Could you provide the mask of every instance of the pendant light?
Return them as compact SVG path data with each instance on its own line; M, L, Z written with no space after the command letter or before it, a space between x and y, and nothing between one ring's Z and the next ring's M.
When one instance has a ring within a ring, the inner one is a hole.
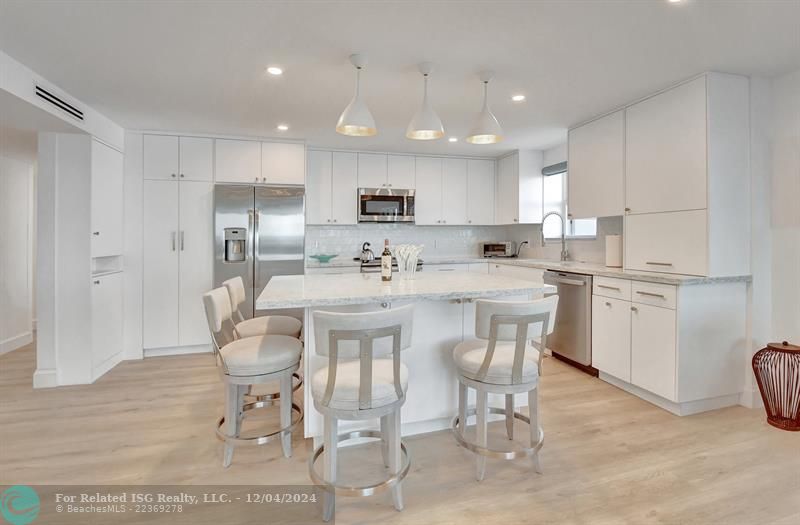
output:
M374 118L361 97L360 90L360 76L361 70L367 65L367 57L362 54L354 54L350 56L350 61L357 70L355 95L340 116L336 126L336 131L341 134L351 136L373 136L377 134L377 130Z
M424 79L424 91L422 105L409 124L406 133L406 138L417 140L433 140L438 139L444 136L444 128L441 120L432 107L428 99L428 77L433 71L434 67L432 63L428 62L419 63L419 70L422 74Z
M493 77L493 72L488 71L480 73L480 78L484 85L484 97L483 106L476 118L469 134L466 138L466 141L473 144L492 144L500 142L503 138L503 132L498 121L490 109L488 103L488 83Z

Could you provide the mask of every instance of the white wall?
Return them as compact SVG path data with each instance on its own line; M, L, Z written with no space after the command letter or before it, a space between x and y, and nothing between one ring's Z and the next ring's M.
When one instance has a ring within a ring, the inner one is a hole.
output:
M771 217L772 239L771 245L772 313L771 334L774 340L788 340L800 345L800 70L772 80L773 100L771 203Z
M32 297L32 215L33 165L0 155L0 248L0 309L0 354L14 350L31 342L33 326Z

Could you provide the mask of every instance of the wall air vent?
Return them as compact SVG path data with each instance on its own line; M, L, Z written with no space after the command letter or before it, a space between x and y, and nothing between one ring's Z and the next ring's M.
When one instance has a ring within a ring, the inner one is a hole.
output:
M84 120L84 113L80 110L40 86L36 85L35 90L36 95L50 104L78 119L82 121Z

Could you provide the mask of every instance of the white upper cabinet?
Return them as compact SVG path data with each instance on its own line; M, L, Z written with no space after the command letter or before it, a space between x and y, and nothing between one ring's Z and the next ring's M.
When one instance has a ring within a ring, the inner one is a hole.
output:
M525 150L520 150L498 160L496 203L495 208L496 224L516 224L520 223L529 224L541 223L543 212L543 196L542 155L541 151Z
M306 191L306 224L356 224L358 200L357 195L358 173L358 157L356 153L309 150L308 155L308 177Z
M122 255L123 249L123 204L124 200L123 185L123 154L99 142L92 140L91 149L91 251L92 257L98 257Z
M179 165L179 138L175 136L151 135L144 135L143 140L144 159L143 160L143 175L145 179L154 180L166 180L177 179L180 170Z
M186 180L209 182L213 181L213 139L208 138L190 137L179 137L179 178Z
M309 150L308 155L306 198L306 224L325 224L330 222L331 218L332 152L324 151Z
M576 219L613 216L620 216L624 214L624 111L618 111L573 129L569 131L568 146L568 206L570 218Z
M357 224L358 198L357 192L358 176L358 161L357 154L346 152L332 152L332 188L330 193L331 199L331 221L335 224Z
M263 178L261 172L261 143L256 141L220 139L215 139L215 166L216 182L251 183L261 183Z
M415 157L408 155L388 155L388 159L387 182L389 186L394 189L415 189Z
M416 157L415 223L419 225L431 225L442 224L442 158Z
M441 218L442 224L457 225L463 225L468 223L467 210L468 188L467 159L445 158L442 164L441 191L442 198L441 207Z
M272 184L305 185L305 145L295 143L277 143L263 142L261 146L261 182Z
M494 225L495 183L495 162L491 160L485 160L469 159L467 163L467 223L474 225Z
M645 213L702 209L707 208L707 135L706 75L632 105L626 109L625 155L626 159L626 205L630 213Z
M386 154L358 153L358 187L369 188L380 188L388 185L387 180L388 160Z
M143 164L143 170L144 178L148 180L175 180L179 179L211 182L213 178L213 139L196 137L184 137L160 135L144 135L143 140L144 155Z
M708 261L708 234L707 215L704 209L678 212L630 215L625 218L625 266L630 269L703 276L709 274Z

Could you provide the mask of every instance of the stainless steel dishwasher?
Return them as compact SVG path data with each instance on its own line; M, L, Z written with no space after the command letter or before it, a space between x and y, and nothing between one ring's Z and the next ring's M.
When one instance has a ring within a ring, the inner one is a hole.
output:
M561 271L547 270L544 274L544 283L557 287L559 298L554 331L547 339L547 346L555 353L579 364L586 366L591 366L591 319L592 297L592 276Z

